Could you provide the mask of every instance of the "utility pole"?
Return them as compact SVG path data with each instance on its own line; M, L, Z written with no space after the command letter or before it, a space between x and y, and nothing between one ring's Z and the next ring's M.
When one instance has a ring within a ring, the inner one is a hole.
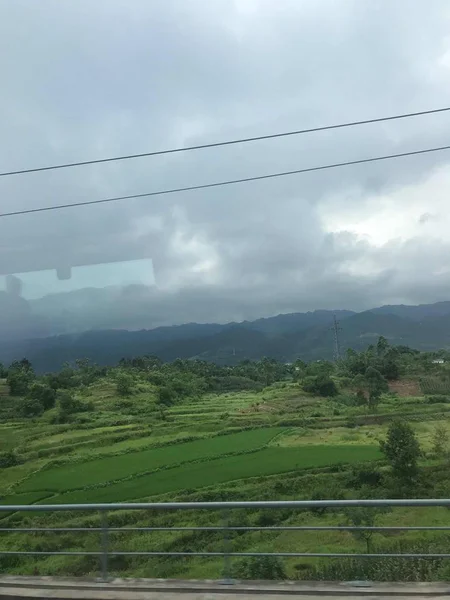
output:
M333 330L334 336L334 348L333 357L335 362L339 361L341 357L340 343L339 338L339 332L343 330L342 329L339 325L339 323L336 318L336 316L334 313L333 318L333 324L331 328Z

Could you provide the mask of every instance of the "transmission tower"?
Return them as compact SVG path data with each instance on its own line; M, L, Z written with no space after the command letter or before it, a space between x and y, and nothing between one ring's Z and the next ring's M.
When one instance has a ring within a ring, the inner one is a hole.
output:
M341 357L341 351L340 347L339 332L343 330L342 329L339 325L339 320L338 322L335 313L333 316L333 324L331 328L333 330L334 336L334 348L333 357L335 362L339 361Z

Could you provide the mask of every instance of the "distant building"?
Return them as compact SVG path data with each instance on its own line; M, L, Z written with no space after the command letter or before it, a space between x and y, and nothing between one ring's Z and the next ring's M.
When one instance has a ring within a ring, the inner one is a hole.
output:
M444 364L445 360L444 362L444 359L434 359L432 360L432 364Z

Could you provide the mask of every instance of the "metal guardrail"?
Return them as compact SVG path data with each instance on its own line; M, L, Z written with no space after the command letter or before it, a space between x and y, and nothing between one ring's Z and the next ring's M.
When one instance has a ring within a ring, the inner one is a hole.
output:
M108 561L110 556L223 557L223 583L232 583L231 576L230 561L231 557L259 557L264 556L330 558L423 558L446 559L450 558L450 553L345 553L329 552L325 553L307 552L233 552L230 532L239 531L344 531L348 532L359 531L388 532L415 531L450 531L450 526L287 526L230 526L230 513L235 509L296 509L370 507L376 508L411 507L450 507L450 499L405 499L381 500L338 500L292 501L218 502L119 503L103 504L13 505L0 505L0 513L23 512L99 512L101 525L97 527L0 527L0 533L57 533L98 532L100 537L100 547L98 551L76 551L62 549L57 551L11 551L0 548L0 555L49 556L54 555L77 556L99 556L102 579L108 580ZM119 551L109 549L110 532L157 532L159 531L177 531L194 532L199 531L222 532L222 551ZM159 527L116 527L108 525L108 512L122 510L159 511L207 510L222 512L222 526Z

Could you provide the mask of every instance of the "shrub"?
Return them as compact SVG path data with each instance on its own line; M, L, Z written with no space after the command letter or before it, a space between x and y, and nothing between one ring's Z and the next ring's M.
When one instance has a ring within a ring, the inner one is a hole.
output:
M372 467L355 467L353 469L348 482L351 487L358 488L365 486L378 487L382 481L382 477L381 473Z
M264 387L261 383L246 377L240 376L223 376L219 377L215 377L210 384L212 391L222 392L239 391L244 390L261 391Z
M11 451L7 451L5 452L0 452L0 468L6 468L14 466L20 463L20 462L15 452Z
M260 511L255 520L255 525L262 527L268 527L273 526L277 524L277 520L275 514L274 516L274 511L264 511Z
M447 403L450 401L449 400L448 396L442 395L432 395L427 397L427 403L431 404L440 403Z
M325 375L320 375L318 376L310 376L306 378L303 383L303 387L304 391L324 397L330 397L338 395L338 390L336 384L329 376Z
M84 402L75 397L72 392L65 390L58 390L57 395L57 411L53 417L52 422L56 424L59 423L67 423L70 419L70 415L81 412L92 411L94 408L92 401Z
M355 428L357 427L357 423L355 418L353 417L349 417L346 422L345 425L345 427L350 428Z
M42 403L38 400L31 398L24 398L17 403L16 411L18 415L22 417L29 418L37 417L41 416L45 409Z
M311 496L311 500L315 501L322 500L339 500L344 499L344 495L341 489L337 487L331 486L326 486L328 487L319 488L314 491ZM311 507L310 510L311 513L321 516L329 509L323 506L319 506L317 507Z
M355 400L355 396L352 394L338 394L334 399L335 402L342 405L347 406L353 406L356 404Z
M235 571L237 578L247 580L281 580L286 579L286 575L284 567L279 558L275 556L255 556L247 559L238 564Z

